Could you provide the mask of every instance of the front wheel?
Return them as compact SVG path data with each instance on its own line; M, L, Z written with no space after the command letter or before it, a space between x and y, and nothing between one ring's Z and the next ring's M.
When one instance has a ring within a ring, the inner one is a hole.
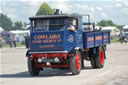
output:
M34 61L29 58L28 59L28 67L29 73L33 76L38 76L40 71L40 69L35 67L35 65Z
M70 70L71 70L73 75L76 75L80 73L82 65L82 59L81 54L78 50L75 55L74 57L73 55L70 59Z

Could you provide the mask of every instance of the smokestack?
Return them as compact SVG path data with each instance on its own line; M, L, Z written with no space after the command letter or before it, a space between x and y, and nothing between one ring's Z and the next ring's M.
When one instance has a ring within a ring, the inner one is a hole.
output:
M61 9L53 9L55 10L54 15L59 15L61 12L61 14L63 13L59 10Z

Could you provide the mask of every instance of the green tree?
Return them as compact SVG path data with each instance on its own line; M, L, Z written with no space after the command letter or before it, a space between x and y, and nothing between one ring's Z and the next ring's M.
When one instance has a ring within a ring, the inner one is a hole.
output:
M54 10L46 3L45 2L43 3L42 4L36 13L36 16L41 15L45 15L54 14Z
M116 25L116 26L121 32L123 30L123 26L125 25Z
M116 26L116 24L113 24L115 23L111 20L108 20L107 22L109 26Z
M96 24L99 26L103 26L101 27L110 26L114 26L120 30L122 31L123 30L123 26L125 25L118 25L112 22L114 21L111 20L102 20Z
M21 21L16 21L14 24L14 28L12 29L17 30L22 30L23 29L23 25Z
M102 27L109 26L116 26L113 22L112 20L102 20L96 24L99 26L104 26Z
M13 25L11 24L13 24L11 20L7 15L0 13L0 27L1 27L6 31L8 31L13 30Z

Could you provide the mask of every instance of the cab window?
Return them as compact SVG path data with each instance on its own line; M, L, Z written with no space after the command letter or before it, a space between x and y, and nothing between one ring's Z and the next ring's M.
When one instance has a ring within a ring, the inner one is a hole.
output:
M73 25L77 30L79 28L78 21L78 19L73 19Z
M56 30L60 31L64 30L64 27L65 19L40 19L36 20L33 20L31 21L32 31L52 31Z

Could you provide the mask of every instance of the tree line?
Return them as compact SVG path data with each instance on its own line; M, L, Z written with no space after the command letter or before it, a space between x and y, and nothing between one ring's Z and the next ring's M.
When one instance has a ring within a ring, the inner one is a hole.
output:
M5 31L18 30L24 30L24 25L22 21L20 21L12 22L11 18L10 18L6 15L2 13L0 13L0 27L2 27ZM41 15L45 15L54 14L54 10L46 3L44 2L37 11L35 15L37 16Z
M16 30L24 30L23 22L21 21L17 21L13 23L9 17L7 15L0 13L0 27L2 27L5 31ZM46 3L44 2L37 11L35 15L37 16L41 15L45 15L54 14L54 10ZM96 25L99 26L105 27L106 26L114 26L121 30L123 29L123 25L119 25L115 24L112 20L101 20L99 23L98 21Z
M116 27L120 30L122 31L123 30L123 26L125 25L119 25L115 24L112 20L101 20L100 22L96 22L98 23L95 25L104 27L108 26L112 26Z
M0 13L0 28L1 26L4 30L5 31L18 30L23 30L24 28L23 29L23 25L22 21L20 21L12 22L11 18L10 18L6 15L2 13Z

